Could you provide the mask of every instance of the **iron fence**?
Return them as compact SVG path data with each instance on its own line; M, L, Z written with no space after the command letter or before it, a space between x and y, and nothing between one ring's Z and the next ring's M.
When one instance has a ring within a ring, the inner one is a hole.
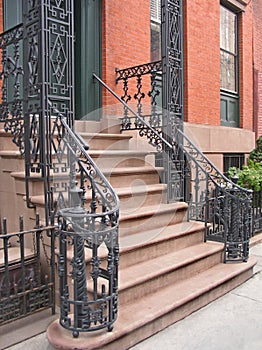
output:
M55 287L54 264L54 250L55 226L43 227L40 226L39 216L37 215L35 229L24 230L23 217L19 218L20 232L8 233L7 223L6 219L2 219L2 228L0 236L0 325L32 314L45 309L51 308L54 315L55 311ZM45 251L44 258L41 253L41 249ZM48 247L50 247L50 251L47 251Z
M253 231L254 235L260 233L262 230L262 190L253 193Z

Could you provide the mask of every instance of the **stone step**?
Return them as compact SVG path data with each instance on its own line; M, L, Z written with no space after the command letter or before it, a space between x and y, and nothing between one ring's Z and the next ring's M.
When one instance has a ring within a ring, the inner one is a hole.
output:
M158 257L134 264L124 268L122 267L119 273L119 301L120 307L131 302L142 298L146 298L148 294L156 292L160 289L179 282L186 279L190 278L195 275L220 263L222 260L223 245L219 243L209 243L202 243L182 249L168 253L165 253ZM92 279L88 279L87 284L89 292L92 292ZM98 290L102 290L102 284L106 284L104 280L100 278L98 285Z
M152 259L156 259L163 256L203 243L204 237L204 224L199 222L184 222L164 227L162 227L141 232L133 235L122 237L120 235L119 239L120 259L121 269L126 269L137 264L142 264ZM105 245L102 244L98 249L98 255L101 261L101 267L106 269L108 251ZM92 258L92 252L89 248L85 248L85 257L87 268L87 276L89 276L90 268L90 262ZM73 257L73 250L71 246L69 246L67 257L69 265ZM71 271L69 267L67 271Z
M235 264L218 264L189 278L176 283L171 284L147 295L147 297L137 298L125 305L120 305L118 318L111 333L106 330L92 333L80 333L79 338L73 338L72 333L61 326L58 320L52 323L47 330L47 336L50 343L54 349L58 349L69 350L73 349L86 350L96 349L111 350L125 350L161 330L183 318L221 296L228 292L242 283L252 276L253 267L256 263L255 259L251 257L247 263Z
M155 167L148 164L143 166L136 166L118 167L110 169L101 169L108 180L113 187L117 190L121 187L131 186L132 188L138 186L147 186L147 185L159 183L160 181L161 173L165 170L161 167Z
M143 231L135 234L122 237L121 235L119 239L121 262L121 268L125 268L134 265L132 264L142 263L150 259L154 259L160 256L192 246L203 242L204 238L204 224L199 222L184 222Z
M12 150L16 151L18 148L16 144L12 141L13 137L13 136L10 132L6 132L4 129L0 129L0 151L5 150Z
M112 172L113 169L120 167L135 167L147 165L152 163L152 156L156 155L154 151L132 150L89 150L88 153L95 162L101 171L105 169ZM146 159L149 158L149 161Z
M157 167L157 168L147 165L149 166L129 167L117 168L110 170L106 169L103 173L110 183L113 188L119 193L126 193L126 197L128 197L128 192L133 193L142 192L141 190L137 190L137 187L144 188L144 193L150 192L150 186L155 184L159 184L161 172L163 171L163 168ZM32 196L39 195L43 192L43 188L41 174L37 173L30 177L29 188L30 193ZM25 194L25 171L15 171L11 173L11 179L14 178L17 193ZM51 183L61 181L69 180L69 175L65 173L57 175L51 173ZM10 172L8 172L8 178L10 181ZM165 191L166 193L166 185L163 185ZM121 190L124 186L125 189Z
M129 187L116 189L116 191L120 200L120 211L123 215L127 215L133 212L134 208L136 209L144 207L152 206L162 202L165 200L166 194L166 184L151 184L153 185L138 186L131 188ZM35 195L31 195L30 198L31 203L35 205L39 208L39 214L44 206L44 194L37 194ZM25 190L25 185L23 181L17 181L16 184L16 194L23 194L19 192ZM87 194L86 198L88 203L91 198L91 194ZM41 187L39 186L39 192L41 192Z
M4 150L0 151L0 168L2 172L6 172L21 171L21 169L24 169L24 165L25 161L23 155L22 157L18 149L15 150Z
M86 141L89 146L90 151L91 150L101 150L101 149L105 150L109 149L114 150L127 150L129 147L129 141L132 137L132 136L124 134L117 134L101 133L97 133L79 132L80 136Z
M183 202L179 202L175 203L167 204L161 203L154 205L140 208L136 208L131 212L127 214L120 214L120 237L129 236L140 232L147 231L149 227L160 228L166 227L170 225L186 221L186 217L188 205Z

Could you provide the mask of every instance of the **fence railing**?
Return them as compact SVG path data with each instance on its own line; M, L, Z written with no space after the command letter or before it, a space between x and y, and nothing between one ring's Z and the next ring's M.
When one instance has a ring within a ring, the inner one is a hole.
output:
M41 227L39 217L37 215L35 229L24 230L22 216L19 220L20 232L8 233L7 223L6 219L2 219L2 227L0 235L0 325L32 314L50 307L55 314L55 289L54 254L55 226ZM44 250L44 256L40 252Z
M253 231L254 235L259 233L262 232L262 190L258 191L260 192L255 192L254 190L253 197L253 201L252 205L253 209Z

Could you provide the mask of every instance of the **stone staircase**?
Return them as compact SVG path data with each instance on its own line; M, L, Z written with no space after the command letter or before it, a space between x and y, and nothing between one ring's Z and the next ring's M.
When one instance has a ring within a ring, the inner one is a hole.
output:
M155 150L149 147L146 141L136 138L136 134L119 134L119 125L102 125L97 122L78 122L76 126L90 146L90 154L107 177L119 195L120 201L120 261L119 284L119 315L112 332L106 330L80 334L78 338L73 338L72 333L62 328L58 321L51 323L47 330L48 339L54 349L105 349L124 350L186 316L224 294L251 277L255 260L251 257L247 263L222 264L223 244L212 242L204 243L204 225L199 222L187 222L187 204L182 202L171 204L165 204L166 192L166 185L159 182L163 169L154 167ZM21 165L11 166L10 157L14 158L19 165L20 160L16 150L8 149L5 141L5 146L1 146L0 157L1 164L9 165L9 170L4 172L2 168L1 176L9 176L9 184L15 192L9 199L19 196L24 200L23 186L24 176ZM29 221L33 220L36 211L44 212L44 200L36 177L32 182L32 194L31 201L36 205L36 209L27 209L26 213L29 217Z

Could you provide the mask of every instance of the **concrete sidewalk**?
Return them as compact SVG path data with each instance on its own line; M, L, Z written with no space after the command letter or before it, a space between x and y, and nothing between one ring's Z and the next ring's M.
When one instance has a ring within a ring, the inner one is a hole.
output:
M260 243L251 248L251 254L255 256L258 262L254 269L254 273L253 277L239 287L182 320L131 348L133 350L150 350L154 349L177 350L262 350L262 243ZM46 334L44 333L6 349L9 350L53 350L46 338Z

